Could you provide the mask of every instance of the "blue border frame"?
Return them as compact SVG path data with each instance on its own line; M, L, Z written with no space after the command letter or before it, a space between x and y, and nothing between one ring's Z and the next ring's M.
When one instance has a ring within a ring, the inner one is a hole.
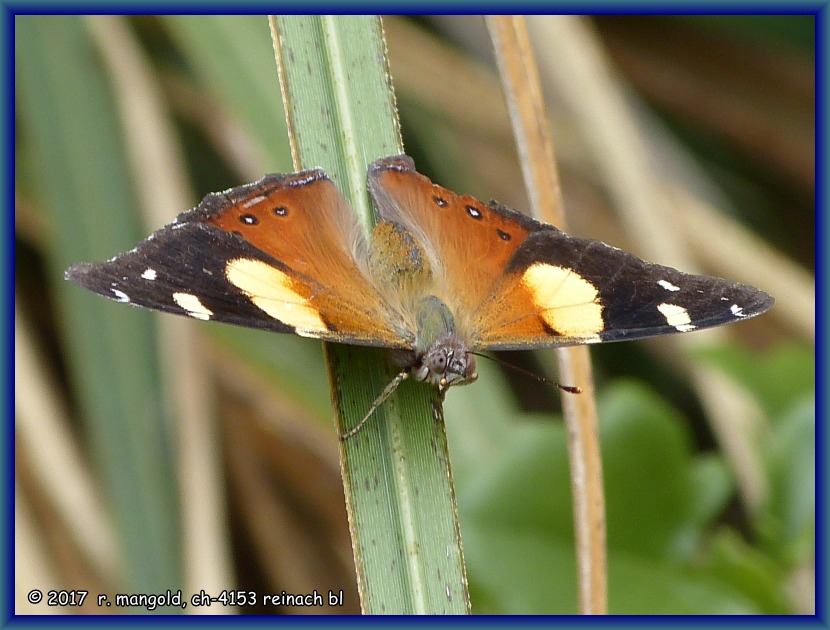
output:
M287 0L275 3L251 0L231 4L219 3L212 5L194 0L180 0L174 3L157 0L117 3L111 1L61 2L53 0L33 0L29 2L7 2L2 7L11 14L77 14L100 13L125 14L264 14L277 9L282 13L307 13L312 6L315 13L358 14L374 13L391 14L481 14L487 9L492 9L491 13L556 14L637 14L692 15L760 14L767 15L820 15L827 6L826 1L801 1L790 3L761 3L748 0L735 0L725 3L714 0L687 0L678 3L614 0L595 2L528 0L514 4L460 0L445 2L434 0L397 2L393 6L365 0L356 2L336 1L307 3L300 0Z
M829 452L823 420L826 416L825 336L821 324L826 314L825 273L828 255L824 245L828 242L827 219L824 213L828 201L825 171L827 84L825 80L827 47L828 13L826 2L803 2L763 5L756 2L734 2L724 4L712 1L673 3L666 14L722 14L735 13L777 15L816 15L816 180L817 320L817 372L820 385L817 389L816 573L816 615L812 617L787 617L783 619L764 617L738 618L703 617L648 617L566 618L558 617L498 618L476 617L452 619L454 623L489 625L493 623L555 623L559 626L604 623L662 625L668 620L683 625L703 625L722 619L738 625L808 625L827 626L826 604L822 596L826 587L827 550L823 534L826 523L825 481L828 463L820 454ZM49 13L70 14L99 13L226 13L231 14L260 13L276 8L285 13L308 11L308 4L292 0L275 6L256 2L247 2L226 7L191 1L170 4L162 2L132 2L114 6L111 2L60 3L52 1L3 3L0 19L5 44L4 83L4 137L6 144L4 178L6 208L14 209L15 122L14 117L14 19L16 15ZM0 624L39 625L47 620L70 624L111 623L157 623L167 621L202 624L273 623L307 626L318 622L353 623L348 617L254 617L128 616L76 617L14 616L14 520L3 519L4 583L0 589ZM3 350L7 360L7 377L4 381L4 399L7 403L7 423L2 435L2 450L5 478L0 495L7 516L14 514L14 413L11 394L14 390L12 352L14 335L12 307L4 310L5 337ZM314 10L341 13L364 13L393 8L395 13L480 13L483 9L500 7L466 0L449 4L434 2L408 2L389 7L370 2L346 3L315 3ZM555 3L539 1L501 7L506 11L532 14L554 10L558 13L657 13L664 5L649 2ZM14 214L6 212L7 229L3 241L6 266L2 286L7 305L14 305ZM360 618L357 623L425 623L419 618L395 617L391 619Z
M828 241L828 220L825 213L828 207L826 175L827 121L827 58L828 48L826 39L830 22L830 13L824 4L816 16L816 134L815 160L816 178L816 221L815 248L817 253L816 264L816 350L816 374L818 386L816 390L816 508L815 573L816 617L827 625L827 603L822 596L827 589L827 555L826 536L827 516L826 485L828 465L825 455L829 452L826 427L828 382L825 368L826 350L825 332L822 325L827 315L826 300L826 278L828 259L826 248Z
M13 399L15 370L13 357L14 335L14 212L6 212L4 233L1 248L6 272L2 276L3 314L3 354L6 359L6 376L3 380L2 400L6 403L5 423L0 443L3 471L3 480L0 496L5 515L14 515L14 416ZM3 101L2 105L3 119L4 160L3 177L4 205L9 209L15 208L14 163L15 134L14 119L14 22L12 14L4 6L0 19L5 51L3 67ZM14 517L0 520L3 550L0 557L8 558L3 567L3 579L0 588L0 611L12 611L14 604ZM5 623L9 613L2 612Z

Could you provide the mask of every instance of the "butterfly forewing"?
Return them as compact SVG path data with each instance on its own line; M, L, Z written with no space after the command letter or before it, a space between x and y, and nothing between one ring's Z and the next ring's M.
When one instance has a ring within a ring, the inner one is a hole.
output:
M409 348L412 340L399 315L386 309L386 303L367 279L355 249L360 248L347 203L323 172L318 170L288 175L268 175L256 183L209 195L196 207L129 251L107 262L77 265L68 270L66 278L97 293L130 304L203 319L356 344Z
M77 264L66 272L67 279L96 293L129 304L172 313L189 315L198 319L213 320L282 332L294 332L292 327L272 318L262 317L261 311L240 291L225 278L225 268L228 261L242 257L272 265L280 264L240 238L225 234L200 223L193 222L161 230L132 250L105 262Z
M754 316L767 310L773 301L769 295L755 288L714 277L686 274L671 268L646 262L626 252L597 241L572 237L556 229L529 236L507 265L504 274L480 309L471 334L473 346L491 349L538 348L624 340L702 329Z

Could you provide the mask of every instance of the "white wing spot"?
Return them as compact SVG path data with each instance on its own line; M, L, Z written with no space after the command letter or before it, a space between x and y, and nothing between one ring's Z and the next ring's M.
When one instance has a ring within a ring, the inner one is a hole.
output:
M115 296L118 301L124 303L129 303L130 299L128 295L122 291L113 288L111 290Z
M660 280L656 283L663 288L669 291L675 292L680 290L679 287L665 280Z
M213 312L202 304L198 297L190 293L177 292L172 295L175 302L192 317L206 321L210 319L213 314Z
M317 172L312 172L304 177L291 180L286 183L291 186L302 186L307 184L315 180L318 176Z
M157 271L151 268L147 268L141 275L142 278L149 281L154 281L157 277Z
M675 328L680 332L686 332L696 329L695 325L691 324L691 320L687 310L681 306L667 303L663 303L656 306L666 319L667 323Z
M252 198L244 202L241 207L246 209L261 202L266 200L266 197L262 195L257 196Z
M743 318L741 317L746 317L746 313L743 313L743 308L737 305L738 304L733 304L730 308L732 314L736 317Z

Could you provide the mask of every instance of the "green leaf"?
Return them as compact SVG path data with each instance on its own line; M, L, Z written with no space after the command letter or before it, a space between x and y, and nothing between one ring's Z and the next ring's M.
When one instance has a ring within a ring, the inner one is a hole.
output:
M783 561L791 566L808 560L812 557L815 531L815 511L816 471L815 448L815 399L811 396L805 396L777 421L773 434L767 442L765 459L771 484L769 503L759 525L767 541Z
M469 608L444 425L433 419L434 390L417 383L405 383L375 413L362 430L342 444L341 458L362 607L366 613L465 613ZM401 152L398 124L388 74L379 17L288 16L276 18L282 77L293 148L299 167L322 166L353 205L357 219L367 228L373 223L366 188L367 165L376 158ZM394 374L382 352L365 348L331 345L326 348L341 434L357 424Z
M694 490L688 468L690 455L688 441L675 414L659 399L640 386L628 383L611 388L599 401L609 547L656 557L668 557L685 539L684 528L691 523L692 510L688 506ZM481 521L496 524L509 524L521 529L542 531L572 537L572 518L569 473L564 430L560 424L535 422L515 425L512 435L502 446L502 450L469 485L462 496L464 514ZM544 497L557 497L555 504Z
M640 385L622 381L609 386L598 398L608 519L609 609L612 613L718 614L757 613L766 607L781 610L780 570L770 561L762 573L769 584L779 584L779 591L748 588L731 582L734 574L706 564L706 536L731 494L732 484L722 462L713 455L693 457L690 440L681 417L658 397ZM473 607L478 612L561 614L576 613L573 526L564 428L561 424L540 420L538 416L499 409L495 413L512 419L512 429L501 437L498 451L481 460L477 470L466 470L458 491ZM491 420L479 416L485 434L490 432ZM473 435L469 439L490 443L486 436Z
M785 571L772 559L749 545L734 532L722 528L712 542L708 561L710 573L757 603L762 614L792 614L792 608L783 589L786 579Z
M711 451L697 456L692 463L691 476L695 497L690 503L692 510L692 521L701 527L713 521L724 510L735 491L735 484L731 472L721 456Z
M771 419L778 417L797 399L806 394L812 394L815 389L815 357L814 350L801 345L788 345L779 347L759 357L758 353L730 344L700 348L695 351L696 356L711 364L716 365L727 372L751 391L762 405Z
M516 531L485 523L464 526L465 541L470 569L471 591L477 612L493 614L577 614L575 579L575 559L572 544L541 532ZM612 552L609 556L609 613L615 614L756 614L760 612L753 602L714 577L705 575L685 575L673 568L626 553Z
M670 558L681 554L691 543L694 510L691 506L694 496L694 487L690 469L691 443L680 416L660 398L636 382L626 382L609 389L599 403L600 428L603 454L603 475L606 481L606 494L609 536L609 547L656 558Z
M768 502L756 515L752 524L771 554L784 564L791 566L807 560L812 554L815 524L815 356L809 348L797 345L779 347L760 358L748 351L733 347L712 347L701 350L699 356L726 371L755 395L767 413L771 431L762 435L761 449L764 456L765 470L770 489Z

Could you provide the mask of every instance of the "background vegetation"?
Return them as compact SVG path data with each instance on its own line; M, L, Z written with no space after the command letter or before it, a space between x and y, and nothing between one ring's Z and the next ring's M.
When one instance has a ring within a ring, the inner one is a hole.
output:
M15 394L16 603L18 612L48 612L24 600L30 588L83 588L93 593L246 590L267 593L344 590L344 607L313 612L359 611L322 355L315 341L157 316L102 300L62 281L71 262L105 259L128 248L208 193L291 168L267 20L263 17L22 17L16 18ZM814 43L811 17L608 17L557 23L572 39L550 37L529 17L548 100L571 230L649 257L656 241L680 242L697 269L761 286L778 299L769 315L719 331L694 334L694 344L665 339L594 348L608 508L610 612L615 613L805 613L814 610ZM556 394L483 362L480 383L449 394L446 413L474 613L571 613L576 612L569 480ZM387 40L406 149L423 173L452 189L526 209L511 133L481 18L387 18ZM647 220L627 215L614 175L637 164L639 189L664 211ZM718 370L723 379L706 386L688 376L700 364ZM501 357L542 372L545 353ZM588 50L608 75L579 74ZM607 125L589 124L586 112L608 110ZM256 605L236 612L308 612ZM102 612L89 601L83 612Z

